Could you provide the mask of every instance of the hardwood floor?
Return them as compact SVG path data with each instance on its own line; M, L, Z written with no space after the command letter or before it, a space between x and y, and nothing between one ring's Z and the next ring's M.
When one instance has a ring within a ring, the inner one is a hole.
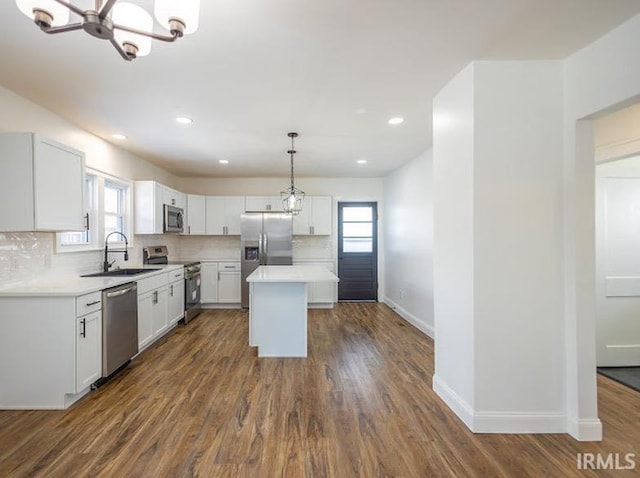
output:
M144 477L281 477L450 477L630 476L640 471L640 395L604 377L598 377L601 418L605 428L605 440L599 443L580 443L565 435L473 435L432 391L433 342L383 305L344 303L331 310L310 311L308 359L257 359L255 350L247 346L247 313L242 311L208 311L151 347L115 379L65 411L0 411L0 477L58 477L77 476ZM594 471L576 469L576 453L636 453L637 471Z

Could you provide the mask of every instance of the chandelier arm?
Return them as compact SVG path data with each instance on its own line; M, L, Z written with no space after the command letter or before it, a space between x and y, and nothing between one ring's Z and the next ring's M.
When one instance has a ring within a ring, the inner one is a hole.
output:
M107 16L112 9L114 5L117 0L107 0L102 7L99 12L99 17L101 20L107 17Z
M124 60L128 61L132 61L132 58L128 57L122 48L118 43L118 42L113 39L109 39L110 42L118 52Z
M83 27L82 23L76 23L74 24L70 24L57 27L40 27L42 31L48 34L54 34L61 33L78 30L82 29Z
M82 17L84 17L84 10L83 10L67 1L61 0L53 0L60 4L66 7L73 12Z
M114 24L112 29L116 30L117 29L140 35L167 42L173 42L181 36L177 33L170 35L161 35L156 33L150 32L128 27L123 25Z

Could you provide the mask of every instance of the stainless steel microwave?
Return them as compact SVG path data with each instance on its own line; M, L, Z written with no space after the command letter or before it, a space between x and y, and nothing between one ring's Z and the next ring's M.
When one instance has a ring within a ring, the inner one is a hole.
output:
M165 204L164 207L164 217L163 232L182 233L184 229L184 213L183 209L173 206Z

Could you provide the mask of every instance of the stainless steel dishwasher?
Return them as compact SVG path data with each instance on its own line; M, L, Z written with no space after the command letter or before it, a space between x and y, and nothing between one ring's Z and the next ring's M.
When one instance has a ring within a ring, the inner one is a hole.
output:
M138 322L137 299L137 285L134 281L119 286L102 290L103 324L102 374L103 378L107 378L121 367L130 361L133 356L138 353Z

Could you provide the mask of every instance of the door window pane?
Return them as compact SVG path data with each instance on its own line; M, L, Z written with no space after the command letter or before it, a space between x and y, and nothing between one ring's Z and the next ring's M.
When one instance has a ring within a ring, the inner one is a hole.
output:
M373 242L372 238L343 238L343 252L354 252L369 253L373 252Z
M372 223L343 223L343 237L372 237Z
M343 207L343 222L349 222L353 221L358 222L370 222L373 220L372 211L372 207Z

